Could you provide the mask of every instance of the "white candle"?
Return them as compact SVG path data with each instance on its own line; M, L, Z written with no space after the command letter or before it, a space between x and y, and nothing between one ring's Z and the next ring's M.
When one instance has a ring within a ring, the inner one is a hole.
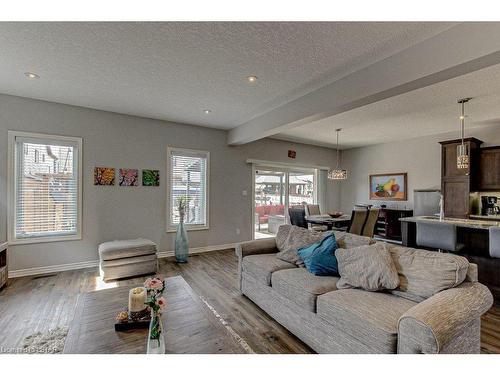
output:
M146 307L145 303L146 301L146 289L143 287L136 287L138 288L134 288L129 291L129 305L128 303L129 312L138 312L144 310Z

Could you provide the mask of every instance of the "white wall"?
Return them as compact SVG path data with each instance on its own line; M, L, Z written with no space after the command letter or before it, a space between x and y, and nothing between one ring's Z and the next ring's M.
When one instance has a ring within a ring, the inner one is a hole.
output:
M231 243L250 239L252 235L252 181L251 166L246 163L247 158L259 159L300 164L329 166L334 164L335 154L333 150L325 148L267 139L236 147L227 146L225 131L148 119L4 95L0 95L0 242L6 239L7 215L7 130L15 130L83 137L83 240L11 246L9 256L10 270L98 260L96 247L99 242L122 238L146 237L158 243L161 252L173 249L174 234L166 233L166 145L211 151L210 202L210 230L189 232L191 248ZM93 166L100 166L160 169L160 187L101 187L93 185ZM328 181L326 193L328 209L338 209L339 185ZM287 149L297 150L297 158L293 160L287 157ZM242 196L242 190L248 190L248 196ZM241 230L240 236L236 234L236 227Z
M348 169L348 179L342 182L340 197L342 210L350 213L355 203L366 203L377 204L386 203L389 207L406 208L413 209L413 189L436 188L440 189L441 177L441 146L438 142L446 140L457 139L461 136L458 131L450 133L442 134L389 143L347 150L343 154L344 167ZM393 202L387 201L375 201L369 200L369 175L381 173L395 173L398 172L408 172L408 201ZM500 144L500 124L479 129L467 129L465 137L476 137L484 142L483 146L492 146Z

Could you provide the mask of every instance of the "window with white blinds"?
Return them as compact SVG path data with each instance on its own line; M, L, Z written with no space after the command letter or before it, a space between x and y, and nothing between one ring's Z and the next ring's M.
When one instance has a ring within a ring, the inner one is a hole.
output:
M179 212L178 207L179 199L184 198L186 202L185 216L184 221L188 230L201 229L208 229L208 192L209 170L209 152L185 149L173 148L168 147L168 172L169 176L168 193L168 230L174 230L179 222Z
M80 183L81 161L81 138L53 136L9 132L10 144L12 154L11 173L11 182L10 228L9 233L11 242L37 242L76 239L81 238L81 187Z

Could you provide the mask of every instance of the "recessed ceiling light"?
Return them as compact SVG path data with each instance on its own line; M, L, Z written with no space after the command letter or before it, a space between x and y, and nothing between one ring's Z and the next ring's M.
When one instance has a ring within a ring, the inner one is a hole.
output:
M209 109L205 109L204 112L206 114L210 114L212 111Z
M26 72L24 73L27 78L32 79L39 79L40 77L39 75L31 72Z
M257 81L258 77L256 76L248 76L247 79L249 83L255 83Z

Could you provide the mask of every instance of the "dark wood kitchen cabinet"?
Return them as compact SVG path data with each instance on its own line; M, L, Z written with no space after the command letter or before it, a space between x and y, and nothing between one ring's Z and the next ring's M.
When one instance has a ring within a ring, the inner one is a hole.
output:
M486 147L481 149L479 160L479 190L482 191L500 191L500 146L496 146L494 147Z
M442 148L441 173L441 190L443 194L444 204L444 213L446 217L461 218L468 218L470 209L470 192L479 189L479 174L480 146L483 142L475 138L465 138L464 143L469 147L469 167L465 169L459 169L457 166L457 146L461 143L461 139L441 142Z

